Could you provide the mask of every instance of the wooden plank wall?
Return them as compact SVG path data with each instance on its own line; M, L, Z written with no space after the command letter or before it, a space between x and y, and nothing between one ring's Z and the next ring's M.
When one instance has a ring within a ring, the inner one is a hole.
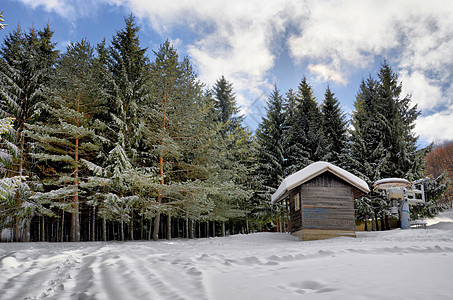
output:
M300 208L297 212L295 209L295 203L294 198L296 194L300 191L300 187L298 187L290 193L290 215L291 229L291 233L293 233L302 229L302 217L301 210Z
M354 202L353 187L330 173L326 172L309 181L301 186L301 203L302 229L344 230L349 230L353 231L355 227Z

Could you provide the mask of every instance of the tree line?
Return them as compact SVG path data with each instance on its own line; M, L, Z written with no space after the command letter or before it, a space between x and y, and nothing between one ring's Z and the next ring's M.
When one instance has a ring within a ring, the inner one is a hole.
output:
M270 197L284 177L318 160L329 161L358 175L370 184L383 177L421 178L424 170L424 157L428 149L417 150L417 138L413 132L414 123L419 113L416 107L410 107L410 97L400 98L401 84L387 63L383 64L376 80L372 78L363 81L358 92L351 121L347 120L334 93L327 87L322 106L318 105L311 86L304 77L296 91L291 90L283 97L276 85L268 100L267 112L254 135L244 124L237 105L232 84L222 75L210 89L198 79L188 58L181 58L168 40L148 57L146 48L141 47L134 16L126 17L124 28L116 32L109 44L105 40L93 47L86 39L69 44L64 53L60 53L52 39L53 32L48 25L42 29L14 30L6 37L0 50L0 114L3 119L0 150L1 170L3 178L0 191L0 226L12 241L69 241L153 239L179 237L202 237L270 229L282 223L286 207L270 205ZM358 217L386 220L387 204L377 195L368 195L356 203ZM442 177L432 183L442 191Z

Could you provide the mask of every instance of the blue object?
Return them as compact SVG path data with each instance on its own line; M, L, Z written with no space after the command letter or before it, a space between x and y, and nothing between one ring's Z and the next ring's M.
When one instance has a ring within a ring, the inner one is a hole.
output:
M402 202L401 211L401 228L404 229L410 229L410 218L409 205L407 200L406 200Z

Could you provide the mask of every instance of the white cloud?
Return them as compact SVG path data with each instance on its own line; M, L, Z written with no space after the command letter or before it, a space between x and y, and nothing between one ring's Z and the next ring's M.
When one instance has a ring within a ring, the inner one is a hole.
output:
M407 0L395 1L390 0L374 1L339 0L301 1L297 0L233 0L229 1L211 0L176 1L118 0L101 0L97 2L86 0L18 0L34 8L40 7L67 17L85 16L96 9L100 3L126 7L143 21L148 21L152 28L166 38L179 30L190 31L195 37L194 41L175 39L187 52L198 71L201 80L212 85L219 76L223 75L234 84L238 101L244 109L252 104L250 100L268 93L271 88L272 76L270 72L275 66L278 54L283 48L287 48L293 60L306 67L316 80L348 85L351 75L365 71L367 74L377 59L387 58L403 82L404 93L411 93L413 102L418 104L423 111L423 116L417 124L417 132L424 137L430 138L428 127L436 119L427 115L437 112L438 126L449 120L450 113L437 111L453 106L453 17L453 2L440 0L420 1ZM448 133L448 128L442 131Z
M448 109L428 116L422 117L417 120L416 125L415 131L419 134L422 139L431 142L446 140L453 140L453 106Z
M54 12L64 17L69 17L74 18L74 11L75 13L74 6L70 5L67 0L19 0L19 2L21 2L26 5L29 6L34 9L41 7L46 11L49 12Z
M129 0L128 5L139 18L148 19L153 28L164 36L173 30L184 28L188 28L198 36L193 43L187 46L187 50L192 61L199 71L200 80L212 85L222 74L231 82L238 93L237 102L244 107L251 105L250 99L261 95L263 89L268 90L270 85L267 77L269 71L273 68L275 61L273 42L274 37L282 34L285 29L290 7L282 1L246 1L238 0L225 2L227 1L164 1L150 3L144 0Z

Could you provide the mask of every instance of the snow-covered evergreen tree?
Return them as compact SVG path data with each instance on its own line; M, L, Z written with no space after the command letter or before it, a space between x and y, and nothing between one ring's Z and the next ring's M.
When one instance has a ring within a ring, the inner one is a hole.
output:
M260 123L256 132L256 166L254 171L254 175L257 186L256 202L253 213L260 219L264 225L269 220L269 216L272 215L272 209L270 201L270 197L276 190L284 177L285 158L284 137L285 115L284 109L285 105L283 98L276 86L274 88L267 101L267 113Z
M416 106L410 108L410 96L400 98L402 86L396 75L385 62L378 73L378 81L372 78L362 81L355 103L355 110L352 117L352 125L350 145L350 161L349 165L350 171L360 176L371 186L376 181L383 178L399 177L411 180L418 178L422 175L424 164L423 160L426 150L416 150L416 143L418 139L413 132L415 121L419 114ZM370 196L375 218L380 217L382 221L388 214L388 203L379 195L371 192Z
M295 98L296 102L296 106L291 105L287 107L295 111L288 111L289 115L287 125L288 129L286 138L287 142L287 174L293 173L301 169L314 162L327 159L325 146L324 135L322 129L322 116L318 105L314 96L312 87L304 77L300 83Z
M237 193L245 197L238 198L238 197L227 200L230 204L229 206L237 207L242 212L235 215L241 217L247 214L251 207L250 202L249 195L246 191L251 189L251 181L248 179L251 177L253 150L253 142L251 133L243 124L244 117L239 114L239 108L237 105L232 83L228 82L223 75L215 84L212 92L215 103L215 111L218 117L221 135L221 152L223 156L219 162L220 167L224 174L229 174L228 181L231 181L232 185L236 187ZM228 210L224 210L220 216L225 216L229 215Z
M325 147L327 154L327 160L337 166L344 167L346 163L348 133L346 117L341 108L338 100L328 86L326 89L325 96L321 107L322 117L322 128L325 140Z
M40 111L39 106L45 99L44 89L49 83L51 72L58 53L55 49L55 45L51 40L53 33L48 25L42 30L30 29L25 33L19 27L7 36L0 51L0 117L14 117L14 127L4 136L3 149L11 155L12 163L2 170L4 176L29 176L28 182L34 179L31 172L34 166L31 162L29 156L31 142L24 132L26 124L32 124L39 116ZM31 193L32 186L39 186L39 183L22 183L24 193L16 193L16 209L13 213L15 220L15 240L19 240L19 231L21 224L29 224L36 210L32 208L40 209L40 205L34 206L35 202L27 202ZM25 241L29 236L28 227L22 227L25 231Z
M81 192L79 186L81 178L80 174L81 158L96 157L95 152L99 150L98 143L99 139L96 135L94 129L93 116L102 100L100 96L102 92L93 66L95 61L93 49L85 39L80 42L71 44L67 47L67 51L58 61L52 83L47 92L49 100L41 105L41 109L46 116L46 120L27 125L27 135L37 141L32 156L38 162L45 186L45 192L34 195L35 199L41 198L50 200L58 207L65 211L72 213L71 232L70 237L72 241L80 241L79 209Z

